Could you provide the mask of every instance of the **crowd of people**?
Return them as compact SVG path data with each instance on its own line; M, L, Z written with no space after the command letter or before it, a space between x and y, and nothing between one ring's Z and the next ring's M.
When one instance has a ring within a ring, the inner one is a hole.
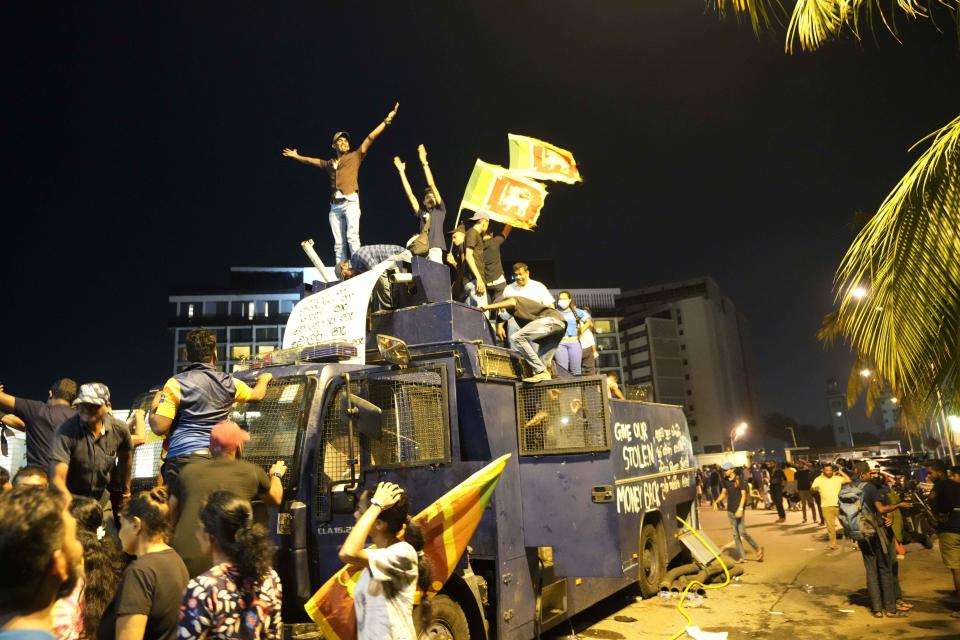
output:
M131 495L132 451L146 440L144 412L133 412L127 423L112 416L109 387L101 383L81 384L65 378L53 383L46 402L11 396L0 386L4 425L26 431L27 463L12 477L0 468L0 555L6 561L0 575L0 640L100 639L281 638L281 580L272 566L275 550L266 530L254 515L254 499L271 508L281 505L286 464L280 459L267 470L242 459L249 433L227 418L234 402L263 399L271 374L263 373L252 387L216 368L216 334L201 328L188 333L186 348L192 364L168 380L153 399L148 423L155 434L163 436L163 462L152 489ZM361 498L357 525L343 547L342 560L366 569L355 596L361 639L412 638L413 593L429 576L418 528L409 520L407 495L396 485L386 484ZM377 552L362 548L368 537L377 544Z
M786 509L802 512L801 526L810 521L826 528L827 553L838 552L838 524L849 544L861 553L864 565L869 606L874 617L905 617L913 605L904 600L899 581L899 563L905 556L904 512L915 506L904 498L902 479L892 477L864 461L854 461L846 468L834 462L821 464L802 460L796 463L760 462L738 467L727 461L721 465L706 465L698 470L698 503L709 502L714 508L727 510L738 562L745 561L744 541L754 549L757 561L763 561L764 550L745 528L746 509L777 509L776 523L786 522ZM957 600L960 601L960 467L948 468L941 460L929 460L923 469L920 480L928 480L928 503L937 517L937 532L942 560L951 573ZM960 619L960 610L953 610L950 615Z

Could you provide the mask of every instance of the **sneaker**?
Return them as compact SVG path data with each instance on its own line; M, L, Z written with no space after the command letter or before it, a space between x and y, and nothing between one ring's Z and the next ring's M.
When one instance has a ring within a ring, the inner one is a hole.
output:
M523 382L531 383L535 383L543 381L547 381L552 379L550 374L548 370L544 370L527 378L523 378Z

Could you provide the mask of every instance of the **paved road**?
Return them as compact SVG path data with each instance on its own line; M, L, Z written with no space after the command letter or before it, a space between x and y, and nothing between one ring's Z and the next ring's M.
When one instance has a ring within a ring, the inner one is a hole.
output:
M919 545L910 545L905 559L900 564L901 585L907 601L916 606L906 619L872 619L866 595L864 570L860 553L844 545L839 552L827 553L825 528L801 522L800 514L787 512L787 523L777 524L774 511L747 511L747 529L765 548L764 563L747 561L742 579L721 590L708 591L703 608L688 609L694 624L708 631L728 631L730 640L753 639L852 640L875 639L960 639L960 621L949 617L950 608L958 606L952 599L952 579L940 560L938 547L928 551ZM637 602L620 598L598 606L574 622L580 637L613 640L666 639L684 627L684 621L676 608L676 601L665 603L656 598ZM720 546L732 541L725 513L705 510L700 517L706 533ZM631 622L616 621L613 616L625 616L636 619ZM803 585L814 587L808 594ZM562 637L555 629L551 637Z

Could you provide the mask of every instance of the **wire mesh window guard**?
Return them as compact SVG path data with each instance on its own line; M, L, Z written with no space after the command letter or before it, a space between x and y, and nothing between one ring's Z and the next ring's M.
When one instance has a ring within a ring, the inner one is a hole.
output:
M573 379L519 386L517 394L518 436L520 455L545 455L609 450L610 446L608 437L604 380L599 378Z

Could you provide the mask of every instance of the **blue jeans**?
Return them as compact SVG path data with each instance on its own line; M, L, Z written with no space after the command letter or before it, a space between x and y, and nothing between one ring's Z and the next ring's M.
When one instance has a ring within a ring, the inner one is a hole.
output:
M738 519L733 512L727 511L728 518L732 528L734 541L737 549L739 559L743 559L745 554L742 542L742 540L746 540L756 552L759 550L760 546L745 529L745 514Z
M558 365L569 371L572 375L579 376L582 372L582 348L579 342L561 342L556 353L556 361Z
M896 601L900 596L897 579L894 575L895 552L891 554L892 541L883 529L876 536L858 543L862 555L866 573L867 588L873 612L885 610L891 613L896 612ZM883 550L879 535L885 536L887 545L887 552Z
M464 283L465 302L473 307L480 307L486 305L488 302L486 291L483 295L477 294L476 281L471 280L471 281Z
M547 369L552 361L566 328L566 322L555 318L546 317L537 319L530 322L510 336L511 347L520 352L533 369L534 374L538 374Z
M359 226L361 213L359 200L341 199L337 202L332 202L330 206L329 220L334 242L334 248L337 264L348 258L344 245L345 239L349 246L350 256L360 248Z

